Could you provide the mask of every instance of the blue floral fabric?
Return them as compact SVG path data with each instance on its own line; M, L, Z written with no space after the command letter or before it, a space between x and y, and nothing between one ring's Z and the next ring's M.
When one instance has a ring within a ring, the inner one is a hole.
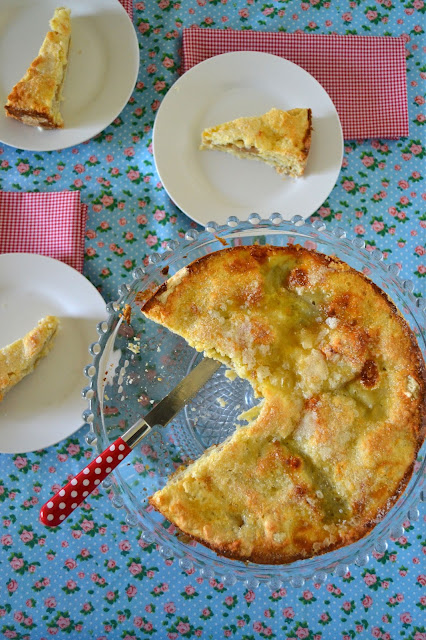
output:
M92 449L85 444L85 427L71 437L48 449L29 454L0 456L0 634L6 638L43 640L52 636L98 640L153 638L231 638L250 640L269 638L331 640L359 638L426 640L425 505L420 505L420 520L406 524L404 536L390 541L386 553L374 554L364 568L352 566L344 578L330 578L322 585L310 583L299 589L286 585L275 592L263 585L253 590L240 583L230 586L202 578L197 571L184 571L176 560L162 558L153 544L145 544L138 530L126 525L123 512L113 508L104 490L96 490L73 518L51 532L38 522L39 507L92 457ZM86 237L84 273L108 301L116 298L117 286L129 279L133 268L196 225L171 203L159 180L152 157L152 130L156 112L164 95L178 77L182 28L197 25L202 27L404 36L406 47L410 136L397 140L367 140L346 143L341 173L333 192L313 216L344 228L349 236L363 238L369 251L379 247L387 261L400 264L403 278L414 280L416 292L424 294L426 274L425 101L425 0L269 0L148 0L134 3L134 23L140 43L140 74L132 95L120 116L97 137L71 149L56 152L32 153L0 145L0 188L4 190L79 190L89 209Z

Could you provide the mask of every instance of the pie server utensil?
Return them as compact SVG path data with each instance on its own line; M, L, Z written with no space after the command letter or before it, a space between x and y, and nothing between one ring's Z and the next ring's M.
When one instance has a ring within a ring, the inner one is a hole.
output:
M139 443L155 426L166 426L174 417L204 385L221 365L218 361L208 358L204 358L182 381L145 416L141 418L112 444L93 460L66 485L44 504L40 511L40 521L47 526L54 527L60 525L114 469Z

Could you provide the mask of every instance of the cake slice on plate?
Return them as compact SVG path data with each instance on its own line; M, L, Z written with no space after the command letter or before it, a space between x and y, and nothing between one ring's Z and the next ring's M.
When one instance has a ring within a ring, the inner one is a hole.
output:
M200 149L210 149L228 152L238 157L256 159L273 166L278 174L299 177L303 175L306 166L311 143L312 119L311 109L305 108L298 108L285 111L273 108L263 115L252 117L243 117L206 129L202 133L202 140Z
M28 125L50 129L63 128L64 124L60 109L60 103L62 99L62 91L67 65L71 31L70 9L62 7L56 9L50 23L50 30L47 34L37 56L32 62L22 79L14 86L9 95L5 107L5 112L7 116L14 118Z
M42 358L47 355L53 345L53 340L57 332L59 321L56 316L46 316L38 322L37 326L30 331L22 338L0 349L0 402L2 401L6 393L25 377L33 371L35 367Z

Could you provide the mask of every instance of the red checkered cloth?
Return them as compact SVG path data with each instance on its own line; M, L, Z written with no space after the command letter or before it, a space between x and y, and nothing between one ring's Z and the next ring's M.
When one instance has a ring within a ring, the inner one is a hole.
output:
M219 54L234 51L257 51L278 55L298 65L310 73L326 90L333 102L339 115L345 139L384 138L396 138L409 135L405 53L404 39L384 36L329 35L298 33L289 34L285 33L223 30L195 27L183 30L183 72L206 59Z
M82 272L84 259L84 233L88 206L80 202L80 192L74 191L68 191L47 193L31 192L0 192L0 253L21 252L35 253L57 259Z
M129 16L132 21L133 19L133 0L120 0L120 1L122 5L125 9Z

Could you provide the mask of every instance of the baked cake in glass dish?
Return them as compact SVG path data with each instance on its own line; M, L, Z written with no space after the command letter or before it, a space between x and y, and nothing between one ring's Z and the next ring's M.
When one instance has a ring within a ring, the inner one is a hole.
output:
M357 541L374 528L401 495L411 476L416 456L425 436L425 367L415 336L392 302L375 284L341 260L296 246L279 247L254 245L233 247L204 256L177 272L141 306L145 316L183 337L195 349L224 363L238 376L249 381L261 402L246 418L248 425L240 426L225 441L207 450L201 457L176 471L165 486L150 497L150 503L181 531L225 557L264 564L283 564L325 553Z

